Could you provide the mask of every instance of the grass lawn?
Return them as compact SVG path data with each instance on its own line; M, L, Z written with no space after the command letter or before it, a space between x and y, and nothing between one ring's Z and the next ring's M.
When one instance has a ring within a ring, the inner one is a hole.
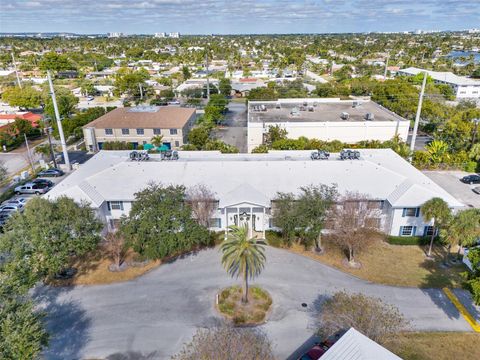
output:
M263 323L272 304L272 300L269 294L264 290L255 286L249 288L249 292L248 303L244 304L241 300L243 294L241 286L233 286L224 289L219 293L218 300L218 309L221 314L230 319L237 325L250 325Z
M472 360L480 359L480 333L454 332L422 332L420 333L409 333L396 337L396 339L385 345L389 350L406 360L449 360L453 359Z
M51 283L58 286L81 285L86 285L107 284L131 280L143 274L160 265L161 261L152 261L146 265L141 267L133 267L129 266L126 270L119 272L113 272L109 270L109 266L112 262L107 257L104 252L99 250L93 255L86 256L79 259L72 265L79 270L77 273L72 279L64 280L56 280ZM127 263L133 259L134 259L135 254L131 251L128 251L126 258Z
M377 283L389 285L427 288L454 287L460 287L463 281L460 273L468 269L461 262L446 268L441 267L445 250L441 245L434 248L434 260L426 260L423 247L414 245L392 245L380 241L357 256L356 260L362 264L361 269L354 269L347 267L343 264L344 255L341 250L328 242L324 244L326 252L320 255L310 251L305 251L302 245L293 245L289 250L312 258L326 264L334 267L363 279Z

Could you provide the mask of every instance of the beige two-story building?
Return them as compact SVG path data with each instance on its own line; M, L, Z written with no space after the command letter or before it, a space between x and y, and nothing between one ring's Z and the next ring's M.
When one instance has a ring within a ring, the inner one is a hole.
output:
M149 144L154 136L161 135L163 144L167 147L173 149L178 149L186 143L189 131L196 121L196 109L173 106L156 107L158 106L138 106L140 107L122 108L118 108L113 110L84 126L83 130L87 151L95 152L103 148L104 143L116 141L131 143L135 149L140 145Z

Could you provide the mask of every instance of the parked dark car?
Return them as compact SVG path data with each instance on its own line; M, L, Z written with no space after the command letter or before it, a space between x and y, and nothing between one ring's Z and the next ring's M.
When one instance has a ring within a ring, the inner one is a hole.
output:
M39 178L32 180L32 183L37 184L43 184L49 187L53 187L54 185L54 184L51 180Z
M468 175L460 179L461 182L468 184L480 184L480 175L474 174L470 175Z
M62 170L54 168L52 168L50 169L44 170L39 173L38 174L39 177L56 177L63 176L64 174L64 172Z

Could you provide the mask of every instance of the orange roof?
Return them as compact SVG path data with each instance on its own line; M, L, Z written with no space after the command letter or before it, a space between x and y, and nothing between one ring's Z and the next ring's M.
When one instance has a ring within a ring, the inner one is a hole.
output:
M7 114L0 114L0 119L13 121L17 118L18 118L30 121L33 127L38 127L39 124L38 124L42 117L43 116L36 114L31 113L33 112L25 112L27 113Z

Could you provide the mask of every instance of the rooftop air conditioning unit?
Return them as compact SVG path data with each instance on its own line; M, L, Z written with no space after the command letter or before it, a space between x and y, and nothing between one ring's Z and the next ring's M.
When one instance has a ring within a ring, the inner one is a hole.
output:
M375 120L374 119L374 114L372 113L368 113L365 115L365 119L371 121Z
M276 109L281 109L281 105L278 101L276 104Z
M354 108L356 108L362 104L358 101L353 101L352 106Z
M343 120L348 120L350 115L348 115L350 114L346 112L342 112L340 116Z
M309 112L313 112L314 111L314 107L313 106L309 106L308 109Z

